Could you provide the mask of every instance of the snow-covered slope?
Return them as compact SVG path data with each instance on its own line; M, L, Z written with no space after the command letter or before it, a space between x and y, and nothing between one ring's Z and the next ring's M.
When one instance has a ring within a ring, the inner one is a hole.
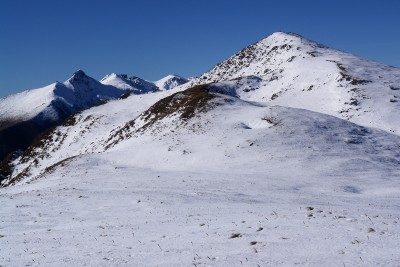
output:
M54 94L54 90L57 84L56 83L39 89L25 91L21 93L9 96L1 99L0 102L0 117L3 123L8 121L12 122L14 121L31 119L37 115L41 112L50 104L53 99ZM7 125L2 125L1 127L2 129Z
M68 158L83 154L104 151L104 140L108 139L111 131L117 128L143 112L155 102L173 92L174 91L163 91L152 94L134 95L128 98L115 101L111 101L104 105L87 110L77 114L67 120L60 126L51 131L43 137L41 141L33 145L26 150L18 161L13 163L12 172L12 178L18 180L31 176L36 176L51 166ZM6 174L10 170L1 171L0 165L0 173Z
M400 259L397 251L400 244L400 142L398 118L388 119L397 109L399 70L331 49L292 34L276 33L239 53L202 76L168 90L158 90L154 93L135 95L81 111L45 135L21 154L0 165L0 173L7 176L2 185L14 185L0 190L1 220L0 241L6 244L0 251L0 265L34 265L60 266L83 265L110 266L267 266L343 266L394 266ZM101 82L125 90L128 78L112 75Z
M397 251L400 238L399 218L400 137L381 130L368 128L328 115L304 110L245 101L213 92L214 87L201 86L182 92L162 92L164 98L156 102L156 94L134 96L83 112L75 117L79 120L57 129L46 144L34 151L38 164L28 171L33 173L18 186L3 189L0 199L3 210L4 240L8 245L0 253L0 262L19 265L31 262L48 265L92 264L105 266L154 265L252 265L329 265L392 265L400 260ZM93 149L80 153L101 152L83 155L72 154L53 165L53 159L67 150L54 147L56 139L65 140L62 145L74 151L83 146ZM141 102L151 106L147 109L134 109L131 117L124 112L128 107ZM23 257L17 257L18 252L27 249Z
M177 75L169 75L153 83L161 90L169 90L186 83L190 80L188 80L186 79Z
M140 166L160 168L163 160L180 162L173 156L180 156L183 151L189 152L193 150L203 152L195 158L207 159L203 162L190 160L191 155L186 155L184 169L192 162L200 164L206 163L209 168L214 165L220 169L227 164L231 170L236 165L235 158L247 166L259 164L269 156L261 150L253 149L246 153L246 159L242 159L242 153L238 148L242 142L256 143L257 138L249 135L252 131L243 131L247 129L258 129L267 140L262 140L266 152L276 144L267 134L269 128L286 129L278 134L284 143L289 142L290 151L297 158L310 149L314 155L316 149L321 154L337 156L349 160L347 153L357 158L368 157L362 161L369 162L377 161L372 169L376 169L376 164L384 164L379 169L388 169L393 165L398 170L400 137L362 126L326 115L298 109L280 108L257 102L247 102L234 97L214 93L216 87L211 86L198 86L182 92L144 95L110 103L105 106L83 112L70 119L52 132L38 145L27 150L24 156L17 162L13 177L21 178L20 174L33 177L45 172L53 165L67 158L93 152L103 152L112 148L120 143L128 142L128 153L133 146L136 152L143 145L143 150L158 151L155 155L142 153L135 153L127 158ZM312 142L308 140L299 141L306 134L312 136L314 146L300 145L298 154L293 148L300 144ZM291 122L285 127L279 114L290 112ZM220 122L212 122L218 118L234 120L233 126L228 127ZM270 115L254 115L253 109ZM170 168L177 169L180 165L165 164ZM280 142L276 151L285 151ZM258 160L254 161L250 155L252 150ZM319 155L311 161L318 164ZM173 147L183 145L175 153ZM165 154L161 153L163 147L169 151ZM162 142L173 143L161 145L158 140ZM235 156L226 156L231 153L238 154ZM199 144L195 149L189 146ZM206 168L203 164L196 168ZM206 110L211 109L211 116ZM177 135L181 128L183 133ZM237 137L243 141L235 141ZM155 165L147 166L147 162ZM219 146L224 152L218 151ZM217 141L212 141L215 136ZM227 152L232 150L237 152Z
M341 118L366 126L379 128L396 134L400 134L400 116L395 115L400 108L400 69L357 57L322 45L308 40L298 35L278 32L244 49L216 66L216 67L188 83L188 87L198 84L214 82L222 82L221 86L229 86L241 99L263 102L270 102L274 104L306 109L332 115Z

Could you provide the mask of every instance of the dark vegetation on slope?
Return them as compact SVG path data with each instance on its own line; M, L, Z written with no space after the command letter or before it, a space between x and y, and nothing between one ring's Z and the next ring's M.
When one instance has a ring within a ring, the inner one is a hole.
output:
M49 127L49 128L38 134L23 152L19 153L15 152L11 153L2 160L0 164L0 183L7 179L11 178L13 167L12 161L18 157L15 156L21 156L21 163L25 163L29 161L29 159L38 156L36 152L36 148L43 147L50 139L52 132L53 134L54 127ZM27 176L29 173L29 168L20 173L14 180L18 180L23 177ZM23 150L18 150L21 151Z
M258 60L262 58L273 58L273 55L280 54L284 51L290 51L293 47L292 45L288 44L279 45L271 47L266 47L264 51L259 51L257 48L258 42L243 49L233 56L224 61L220 63L208 72L212 75L216 75L221 78L220 76L232 75L232 73L235 73L244 68L249 67L251 63ZM221 79L212 79L205 74L198 78L203 82L207 81L210 82L216 82ZM297 56L291 56L287 61L291 62ZM271 70L265 69L264 72L265 74Z
M133 129L136 120L131 121L113 134L109 141L114 140L106 148L113 146L121 140L131 137L136 132L143 131L152 126L166 117L177 114L181 120L186 121L193 117L198 112L204 112L213 106L208 102L217 96L210 91L212 91L210 85L199 85L181 92L179 92L160 100L139 116L140 119L145 121L144 125L138 129ZM64 140L65 136L58 131L55 126L51 126L41 132L34 137L32 139L25 149L21 150L19 154L21 163L27 163L33 159L32 163L18 175L10 180L13 169L12 161L18 156L13 152L0 163L0 183L8 178L7 184L2 185L5 186L12 184L30 175L30 167L38 164L40 159L44 159L47 155L46 151L50 150L53 143L62 144ZM76 117L77 113L68 117L62 124L64 126L71 126L77 124ZM58 166L57 163L54 167Z
M36 127L36 124L32 121L25 122L24 127L19 129L15 133L14 140L17 142L22 140L22 138L27 137L24 146L16 144L16 149L4 156L0 162L0 183L11 177L14 166L13 167L12 161L21 156L20 163L27 163L30 159L35 158L34 164L38 164L38 159L42 159L46 156L38 151L43 151L45 147L53 143L53 136L56 136L56 142L62 142L64 137L54 129L59 125L68 126L73 126L76 122L76 114L70 116L61 123L54 122L42 127ZM29 175L29 166L15 178L14 178L12 182L18 181L18 180ZM23 136L18 136L18 134L22 134ZM10 138L13 138L11 134Z
M109 149L121 141L131 137L138 132L142 132L168 116L178 114L180 119L185 122L192 118L199 112L205 112L214 106L209 101L218 96L212 92L218 93L208 84L204 84L195 86L184 91L178 92L160 100L153 105L138 117L128 122L121 128L115 131L108 139L106 149ZM135 129L135 122L139 119L145 122L141 127Z
M0 162L0 187L2 187L1 184L1 182L5 179L9 178L12 174L12 172L14 167L12 163L12 161L19 157L21 153L21 152L16 151L18 152L11 153Z
M59 125L70 116L88 108L105 104L109 98L114 99L121 98L125 98L129 96L128 90L120 90L110 86L103 85L88 76L82 71L78 71L67 81L79 88L74 91L67 87L63 84L57 83L54 88L54 93L56 97L45 107L44 111L40 113L35 117L31 119L21 118L17 118L11 121L0 118L0 161L15 151L27 149L37 137L39 137L48 129Z
M0 162L5 161L5 163L0 163L3 167L7 165L15 151L25 151L23 159L29 160L29 158L34 156L34 148L39 147L45 142L48 135L52 132L54 127L61 125L66 119L67 123L75 114L85 109L104 104L108 101L96 98L92 98L87 101L73 106L68 105L64 100L54 99L46 108L46 112L39 113L37 116L29 120L20 119L16 119L12 121L3 121L0 117ZM78 71L71 79L72 80L86 85L89 89L82 92L92 92L88 79L82 71ZM123 94L118 97L124 98L128 97L128 94ZM57 90L67 90L62 86L55 89ZM78 99L81 97L80 92L76 92ZM0 182L5 179L3 175L0 178ZM55 113L51 116L48 115L48 112ZM9 173L9 171L4 171L3 174Z
M207 110L207 102L216 96L209 92L210 86L208 85L198 85L181 92L176 93L161 100L157 102L141 115L142 118L149 122L145 125L149 126L162 119L177 112L180 113L180 118L184 120L188 120L195 115L195 111L202 112Z
M333 62L336 64L340 71L340 73L342 77L339 81L346 81L350 83L352 85L360 85L369 83L372 81L360 79L349 75L345 67L340 63L336 61L330 60L327 61Z
M69 162L75 158L77 157L75 156L71 156L73 157L69 157L62 160L50 166L45 169L45 173L50 173L54 172L57 168L58 167L62 167L66 166L68 162Z
M55 100L50 104L48 108L54 110L57 114L56 118L48 118L44 113L40 113L35 117L30 120L25 121L21 120L16 120L12 122L2 122L0 117L0 125L2 125L2 129L0 131L0 162L11 153L21 150L24 151L30 146L35 139L39 137L48 129L59 125L63 123L63 121L71 115L76 113L78 110L72 108L66 105L64 102Z
M30 121L16 122L13 126L7 128L0 131L0 160L2 160L8 156L11 153L15 151L22 150L26 149L31 143L33 139L42 133L48 126L46 125L41 125L32 120Z

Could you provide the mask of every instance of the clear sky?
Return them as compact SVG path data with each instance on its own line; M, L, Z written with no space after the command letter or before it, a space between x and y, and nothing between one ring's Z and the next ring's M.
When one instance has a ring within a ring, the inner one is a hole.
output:
M308 38L338 49L395 66L400 67L400 1L394 0L371 1L367 0L328 1L318 0L269 1L265 0L185 0L147 0L139 1L107 0L64 0L60 1L52 0L0 0L0 96L28 89L41 87L57 81L64 81L72 75L75 70L82 69L91 77L98 79L112 72L138 76L148 80L156 80L171 73L187 77L199 75L241 49L277 31L295 32Z

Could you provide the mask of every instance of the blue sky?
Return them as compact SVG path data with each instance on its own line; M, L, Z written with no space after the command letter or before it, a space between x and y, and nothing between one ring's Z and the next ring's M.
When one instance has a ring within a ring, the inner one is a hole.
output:
M199 75L246 46L255 42L276 31L296 32L308 38L338 49L395 66L400 67L400 17L398 13L400 9L400 1L354 1L322 1L316 0L292 1L232 0L228 1L208 0L197 1L193 0L184 1L168 0L124 1L120 0L102 1L62 0L64 1L1 0L0 5L0 96L6 95L27 89L41 87L56 81L65 81L76 69L83 69L88 75L98 79L112 72L134 75L150 80L156 80L171 73L187 76Z

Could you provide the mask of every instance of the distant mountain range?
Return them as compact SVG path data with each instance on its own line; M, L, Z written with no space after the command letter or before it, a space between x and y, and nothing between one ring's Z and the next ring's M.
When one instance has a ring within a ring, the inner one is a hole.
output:
M34 139L47 129L61 124L69 116L83 110L106 103L108 101L126 97L131 94L139 94L152 93L161 90L169 90L188 81L184 78L174 75L170 75L158 81L154 82L147 81L137 77L129 77L124 74L110 74L103 78L100 82L88 76L81 69L73 74L73 76L63 83L57 82L42 88L30 90L0 99L0 160L14 151L24 150L32 143Z

